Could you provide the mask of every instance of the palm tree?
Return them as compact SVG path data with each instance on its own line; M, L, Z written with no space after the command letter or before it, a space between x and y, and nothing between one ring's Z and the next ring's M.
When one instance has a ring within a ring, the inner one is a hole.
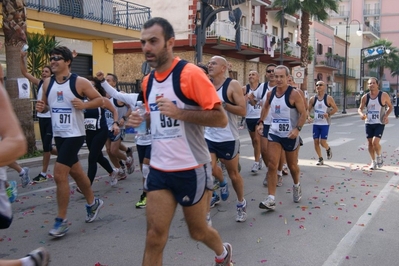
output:
M18 78L23 78L20 69L20 64L15 62L19 60L21 47L27 42L26 35L26 24L25 1L11 0L2 0L3 29L5 41L6 60L7 70L7 78L5 84L6 89L9 95L16 114L20 122L28 143L28 153L32 153L36 151L36 147L34 131L32 102L28 99L20 99L19 96L18 81L17 83Z
M29 47L27 57L27 68L30 73L35 77L41 79L41 72L44 66L49 65L49 54L51 50L59 44L59 42L55 40L55 36L51 36L47 34L45 35L37 33L27 33L27 43ZM36 90L32 87L32 93L36 99Z
M385 39L378 39L380 40L375 40L372 45L373 46L383 46L388 50L389 48L390 53L384 53L382 59L368 63L369 68L377 68L378 70L379 79L382 79L384 74L384 69L386 68L390 69L391 72L394 72L398 70L399 62L399 57L398 48L392 46L392 42Z
M275 8L284 8L284 13L292 15L302 12L301 21L301 57L300 59L301 63L301 67L305 68L305 74L303 86L303 90L307 90L307 78L308 72L307 68L309 60L308 54L309 36L309 30L310 20L313 15L314 19L323 21L327 20L329 16L328 11L331 10L337 12L338 10L338 1L334 0L274 0L272 7ZM276 18L280 21L282 14L281 10L276 13Z

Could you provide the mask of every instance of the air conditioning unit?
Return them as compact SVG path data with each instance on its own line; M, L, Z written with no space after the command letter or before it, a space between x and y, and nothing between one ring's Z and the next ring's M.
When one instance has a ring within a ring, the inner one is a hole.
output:
M375 20L379 20L379 17L377 16L374 17Z
M339 25L342 25L343 23L344 22L339 22Z

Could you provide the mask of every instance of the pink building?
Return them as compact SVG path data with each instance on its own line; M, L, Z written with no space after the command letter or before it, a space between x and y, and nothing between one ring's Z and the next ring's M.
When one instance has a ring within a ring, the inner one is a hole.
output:
M360 76L360 52L362 48L368 47L372 46L373 41L381 39L386 39L391 42L393 47L399 47L399 29L396 24L399 20L399 6L397 0L342 0L339 4L339 10L338 14L333 12L330 13L329 25L336 28L336 34L344 40L346 39L346 32L348 28L348 41L350 41L350 47L348 50L348 67L350 67L352 59L356 72L355 77L358 82L357 91L364 85L368 77L378 77L377 69L369 69L366 63L363 79ZM390 70L386 69L383 77L379 77L383 82L383 89L388 90L394 90L398 89L398 78L391 76ZM362 32L362 36L358 37L355 33L358 29L360 25Z

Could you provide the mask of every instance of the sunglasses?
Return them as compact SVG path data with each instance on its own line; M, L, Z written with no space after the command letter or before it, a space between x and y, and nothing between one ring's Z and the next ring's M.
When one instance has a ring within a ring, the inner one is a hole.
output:
M316 87L323 86L325 84L316 84Z
M66 60L61 56L53 56L48 59L51 61L55 60L54 61Z
M273 70L266 70L267 73L273 73L275 71Z

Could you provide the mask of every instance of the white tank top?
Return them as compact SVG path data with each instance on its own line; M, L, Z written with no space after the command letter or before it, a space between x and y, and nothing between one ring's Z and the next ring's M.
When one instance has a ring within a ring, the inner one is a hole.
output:
M52 124L54 137L58 137L67 138L74 137L85 136L84 115L84 111L75 109L71 102L75 98L84 99L77 93L76 89L71 89L71 80L76 83L77 74L72 74L65 82L61 84L57 83L53 77L50 79L54 79L54 82L51 87L51 80L47 92L48 105L50 106ZM75 87L73 83L73 87Z
M331 121L331 119L330 118L326 119L324 116L324 114L328 112L329 107L327 104L327 94L325 94L322 100L319 100L316 94L315 99L315 100L313 108L314 108L314 125L329 125Z
M270 87L268 84L268 82L264 83L255 91L255 98L259 103L262 107L263 106L267 99L267 95L269 91L270 91L275 87ZM271 123L271 115L269 110L267 117L264 120L264 125L270 125ZM263 96L263 93L265 89L267 90L265 92ZM266 88L265 87L266 85ZM260 89L261 88L263 89Z
M260 101L256 101L258 102L253 106L251 105L249 100L247 100L246 105L246 118L251 119L258 119L260 118L261 110L261 106ZM246 86L246 94L255 94L257 90L262 90L263 92L263 83L261 84L259 84L257 88L255 90L251 90L248 83Z
M51 112L49 111L45 113L43 113L37 112L37 117L44 118L51 118ZM42 98L42 92L43 94L42 86L42 82L40 82L39 87L37 93L37 100L41 100Z
M287 91L280 97L276 97L278 96L272 94L272 100L270 106L270 111L272 122L270 127L269 134L272 134L286 139L289 133L297 124L299 115L297 111L294 107L289 105L289 96L293 89L292 87L288 87Z
M210 161L210 157L206 142L205 143L203 126L178 120L173 119L161 114L157 106L156 101L157 95L162 95L172 101L180 109L202 110L201 106L196 106L184 103L176 94L173 87L173 81L174 69L171 74L164 80L159 82L154 78L152 80L152 88L148 87L147 90L151 89L148 98L148 104L150 108L151 127L152 145L150 166L163 171L179 171L189 169L193 169Z
M382 93L380 90L378 94L373 100L370 96L370 93L367 94L366 106L367 110L367 117L365 123L368 124L384 124L382 123L385 113L385 106L381 104L381 99Z
M219 142L234 141L239 139L239 133L237 120L238 116L229 112L225 110L228 120L227 126L223 128L219 127L205 127L205 138L211 141L215 142ZM224 83L221 88L217 89L217 94L223 103L224 102L232 104L227 98L223 96L223 90L226 90L227 95L227 88L231 80L229 77Z

